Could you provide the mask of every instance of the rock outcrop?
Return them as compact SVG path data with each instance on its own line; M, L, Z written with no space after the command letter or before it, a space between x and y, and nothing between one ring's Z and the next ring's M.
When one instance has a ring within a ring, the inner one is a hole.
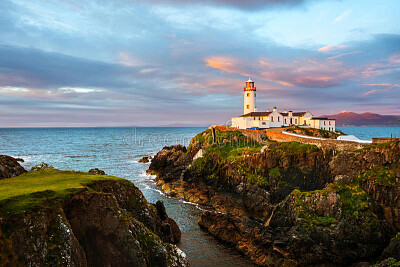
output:
M18 159L16 159L12 157L4 155L0 155L0 179L10 178L13 177L18 176L25 172L27 171L19 164Z
M47 266L51 265L72 266L188 266L187 261L183 252L173 244L179 243L181 233L175 221L168 217L162 202L151 204L147 202L140 190L131 183L122 179L120 180L99 180L86 185L83 189L73 190L66 197L58 198L32 206L28 211L20 212L11 208L16 200L0 201L0 266ZM53 191L37 192L34 197L49 198L54 196ZM68 176L67 172L56 175Z
M94 169L91 169L87 172L92 173L98 175L106 175L105 171L101 170L97 168L92 168Z
M398 260L398 241L391 239L400 229L400 143L397 142L348 151L337 151L331 146L317 146L292 142L281 143L267 140L250 140L237 131L223 132L217 130L213 134L210 129L194 137L187 149L181 146L166 147L155 156L149 168L149 172L157 175L157 184L161 185L162 189L174 196L205 205L206 210L198 221L201 226L219 239L232 244L242 253L249 256L258 265L302 265L325 264L347 265L356 264L387 264Z
M149 163L152 158L151 156L145 156L141 158L141 160L140 158L138 162L141 163Z
M37 171L50 169L54 169L54 166L51 165L44 162L43 162L39 164L38 164L33 167L32 167L30 171Z

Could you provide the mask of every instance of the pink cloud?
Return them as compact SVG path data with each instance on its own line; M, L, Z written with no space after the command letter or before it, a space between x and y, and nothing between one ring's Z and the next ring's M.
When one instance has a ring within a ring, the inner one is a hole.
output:
M332 52L339 50L341 50L347 48L347 46L343 45L333 46L335 45L326 45L328 46L324 46L318 49L319 52L329 53Z
M127 66L136 66L143 65L143 62L133 57L130 53L125 51L122 51L118 53L118 58L117 60L119 64Z
M379 62L374 63L367 66L365 70L361 71L363 75L368 77L379 76L389 74L400 71L400 54L392 54L387 60Z
M379 84L364 84L362 85L369 86L389 86L392 84L386 83L381 83Z
M325 88L340 85L342 80L350 78L356 75L356 71L342 66L342 63L328 58L330 60L313 60L305 58L292 61L277 61L267 58L263 58L253 61L249 61L245 59L240 60L235 58L222 56L215 56L204 59L209 67L215 68L228 73L236 73L245 76L245 75L254 77L260 80L268 81L277 83L286 87L300 86L304 87ZM252 74L246 74L250 72Z
M210 67L221 70L224 72L233 73L237 73L241 72L240 68L238 67L239 63L237 59L225 56L212 56L214 57L205 58L204 60L207 64Z
M363 94L363 96L367 96L376 93L382 93L387 92L391 90L395 87L400 87L400 85L398 84L392 84L394 85L388 84L375 84L377 85L371 84L366 84L364 85L371 86L384 86L389 85L388 87L381 89L373 89Z

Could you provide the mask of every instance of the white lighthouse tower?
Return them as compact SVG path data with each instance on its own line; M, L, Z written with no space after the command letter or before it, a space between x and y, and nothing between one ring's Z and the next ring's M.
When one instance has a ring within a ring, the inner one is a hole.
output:
M245 114L256 111L256 86L255 88L254 83L249 77L249 79L246 83L246 87L244 87L244 114Z

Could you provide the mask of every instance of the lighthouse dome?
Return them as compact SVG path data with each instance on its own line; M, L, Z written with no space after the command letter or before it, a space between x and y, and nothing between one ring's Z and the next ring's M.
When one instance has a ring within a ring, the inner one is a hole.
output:
M247 82L253 82L250 78L250 76Z

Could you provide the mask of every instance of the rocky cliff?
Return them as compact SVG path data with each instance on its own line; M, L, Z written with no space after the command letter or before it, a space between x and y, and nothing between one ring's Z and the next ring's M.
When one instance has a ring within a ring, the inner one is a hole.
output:
M157 175L156 181L164 190L172 195L205 205L207 209L198 221L201 226L220 239L233 245L241 252L249 256L255 263L266 266L287 264L294 265L326 264L347 265L363 262L367 265L383 261L380 265L399 260L398 253L393 253L398 247L398 242L390 241L399 231L399 212L400 146L398 142L349 151L337 151L328 147L289 142L280 143L275 141L250 138L237 131L213 131L209 129L195 137L187 148L180 146L166 147L155 156L148 171Z
M17 177L0 181L0 266L47 266L51 265L72 266L186 266L187 262L183 253L174 245L180 241L180 231L175 221L168 217L162 202L151 204L147 202L140 190L127 180L117 177L87 173L51 170L29 172Z
M4 155L0 155L0 179L15 177L27 171L19 164L18 160L12 157Z

